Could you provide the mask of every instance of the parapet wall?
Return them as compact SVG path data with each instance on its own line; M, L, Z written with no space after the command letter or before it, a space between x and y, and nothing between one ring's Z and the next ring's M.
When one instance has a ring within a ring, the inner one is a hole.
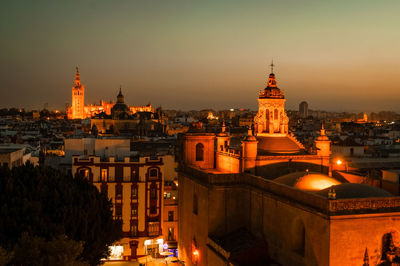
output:
M347 199L328 199L319 195L304 191L257 176L245 173L230 174L222 173L223 174L207 172L188 166L180 166L180 172L189 177L195 179L205 186L210 187L214 187L222 186L226 187L235 186L248 186L248 187L261 190L279 197L287 201L291 201L295 204L299 204L305 207L311 208L321 213L329 216L353 214L373 213L396 212L400 212L400 197L365 198Z

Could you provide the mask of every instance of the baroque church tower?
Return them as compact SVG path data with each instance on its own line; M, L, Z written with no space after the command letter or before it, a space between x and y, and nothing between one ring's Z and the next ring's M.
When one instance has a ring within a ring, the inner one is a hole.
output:
M76 74L75 78L74 85L72 88L72 119L83 119L85 118L84 109L84 93L85 89L83 84L81 84L79 71L77 66L76 69Z
M258 100L259 105L259 109L257 114L255 118L255 134L258 136L283 136L287 135L288 131L288 124L289 120L285 111L285 100L284 94L277 86L275 75L273 72L273 62L271 65L271 72L268 79L267 83L267 87L260 93Z

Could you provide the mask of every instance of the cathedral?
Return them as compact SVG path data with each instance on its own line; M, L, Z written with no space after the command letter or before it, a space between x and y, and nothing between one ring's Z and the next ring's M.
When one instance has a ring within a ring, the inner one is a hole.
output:
M116 103L112 106L110 114L103 112L92 116L91 123L92 133L95 134L105 135L110 134L116 135L125 134L132 134L136 136L159 136L164 134L167 126L165 125L166 119L163 115L160 108L155 111L137 111L133 113L130 108L125 102L123 93L120 87Z
M254 127L241 137L228 133L223 124L221 133L210 133L205 131L200 124L181 137L181 149L183 153L179 168L179 257L189 265L332 265L389 265L400 261L400 197L395 197L382 189L364 184L350 183L347 179L331 175L335 168L331 152L331 143L322 125L319 137L315 140L315 150L308 150L289 132L288 125L289 120L285 110L285 95L278 87L275 75L272 71L268 78L266 87L258 96L259 109L254 121Z
M76 73L74 82L74 86L72 88L72 102L71 106L68 106L66 110L68 120L69 119L83 119L90 118L101 113L105 113L107 115L111 115L111 111L114 105L113 101L108 102L101 100L99 105L94 104L86 105L84 104L85 88L81 82L80 75L78 67L76 67ZM154 110L150 104L143 106L127 106L129 115L132 115L138 112L154 112Z

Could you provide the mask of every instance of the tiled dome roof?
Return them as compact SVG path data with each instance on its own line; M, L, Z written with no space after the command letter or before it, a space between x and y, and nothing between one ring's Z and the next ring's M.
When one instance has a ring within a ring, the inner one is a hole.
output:
M258 150L261 150L270 153L287 153L291 154L299 152L301 149L298 145L297 143L296 143L288 137L287 136L277 137L261 136L263 137L257 137L258 142L259 140L258 146Z
M302 190L313 191L319 191L336 185L340 185L342 183L337 180L324 174L315 172L297 172L291 173L274 179L274 181L280 183L297 188Z
M380 188L364 184L352 183L344 183L342 184L334 186L330 188L335 190L336 195L336 199L357 198L381 197L392 197L392 194ZM328 197L329 188L317 192L320 196Z

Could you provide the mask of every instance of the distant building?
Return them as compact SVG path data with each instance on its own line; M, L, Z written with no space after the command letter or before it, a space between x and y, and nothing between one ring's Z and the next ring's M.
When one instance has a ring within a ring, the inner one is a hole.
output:
M83 119L87 117L85 117L84 108L84 97L85 89L83 84L81 84L79 71L77 66L76 68L76 74L75 78L74 85L72 88L72 98L71 115L72 119Z
M83 119L92 117L97 114L104 113L111 116L111 111L114 105L113 101L108 102L101 100L99 105L89 104L91 105L84 105L85 88L80 79L80 74L77 66L74 84L72 88L72 105L67 107L66 111L68 119ZM135 114L137 112L154 112L154 110L150 104L143 106L129 106L127 111L131 114Z
M139 136L158 136L166 133L165 119L160 108L157 112L151 111L138 111L133 114L129 106L125 103L121 88L120 88L116 103L111 109L111 114L101 113L91 118L91 126L92 130L99 134L114 134L127 133Z
M308 117L308 103L304 101L300 103L299 106L299 113L300 117L304 118Z
M23 165L23 160L24 150L23 148L3 147L0 146L0 166L11 168Z

